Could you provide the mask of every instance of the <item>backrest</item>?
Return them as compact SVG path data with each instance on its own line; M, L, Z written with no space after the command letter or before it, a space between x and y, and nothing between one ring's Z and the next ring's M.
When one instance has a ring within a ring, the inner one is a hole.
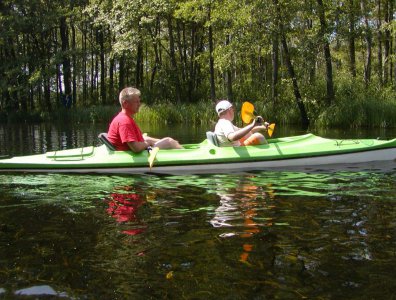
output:
M103 142L110 150L114 151L116 150L115 148L107 138L107 133L100 133L98 136L98 137L102 143Z
M214 132L208 131L206 132L206 136L209 142L218 147L219 147L219 145L216 134Z

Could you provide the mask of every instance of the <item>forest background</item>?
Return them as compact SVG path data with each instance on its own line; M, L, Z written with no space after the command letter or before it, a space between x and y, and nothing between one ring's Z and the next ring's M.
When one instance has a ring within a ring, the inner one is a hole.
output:
M1 0L0 8L0 122L71 120L75 122L107 121L119 108L118 93L124 86L135 86L142 90L144 106L139 117L154 122L176 122L201 123L215 118L214 107L216 100L227 98L238 106L246 100L254 103L258 112L271 121L293 124L325 126L378 126L385 127L396 126L396 28L394 0L127 0Z

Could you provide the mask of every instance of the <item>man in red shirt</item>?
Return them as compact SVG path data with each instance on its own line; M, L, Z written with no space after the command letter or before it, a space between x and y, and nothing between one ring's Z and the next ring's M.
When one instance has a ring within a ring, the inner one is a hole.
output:
M173 149L171 148L181 149L182 147L177 141L169 137L159 139L147 136L143 136L141 131L133 119L133 115L137 113L141 104L140 99L141 93L138 89L131 87L127 87L122 90L119 95L119 100L122 110L112 121L109 127L107 138L114 146L118 150L131 150L134 152L140 152L150 147L158 147L161 149Z

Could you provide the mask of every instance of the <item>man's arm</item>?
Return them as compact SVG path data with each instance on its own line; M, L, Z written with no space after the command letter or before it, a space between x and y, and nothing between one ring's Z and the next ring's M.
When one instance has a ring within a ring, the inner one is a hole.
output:
M154 146L154 144L160 140L146 135L144 135L144 142L127 142L127 143L129 147L133 152L138 153L142 151L147 149L150 146Z
M242 138L250 132L254 127L254 122L252 122L252 123L244 127L239 129L236 131L229 134L228 134L227 138L231 141L236 141Z
M146 142L127 142L127 144L132 151L136 153L138 153L142 151L147 149L150 145L149 143L145 141Z
M151 146L155 146L153 145L161 139L154 138L146 135L145 135L144 136L145 143L146 142Z
M229 134L227 137L230 141L235 141L240 139L247 135L249 132L253 133L267 130L268 123L266 123L262 124L262 118L260 117L255 119L252 123L248 125L243 128L241 128L234 132Z

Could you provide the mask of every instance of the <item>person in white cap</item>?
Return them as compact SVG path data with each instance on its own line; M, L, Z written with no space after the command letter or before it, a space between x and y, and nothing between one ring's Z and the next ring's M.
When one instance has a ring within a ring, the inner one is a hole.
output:
M252 123L242 128L239 128L232 123L234 119L234 108L232 104L227 100L222 100L217 103L216 107L216 111L219 117L219 119L215 127L215 133L219 142L220 146L241 146L265 144L267 142L265 138L259 131L264 131L268 128L263 124L263 119L260 117L255 118Z

